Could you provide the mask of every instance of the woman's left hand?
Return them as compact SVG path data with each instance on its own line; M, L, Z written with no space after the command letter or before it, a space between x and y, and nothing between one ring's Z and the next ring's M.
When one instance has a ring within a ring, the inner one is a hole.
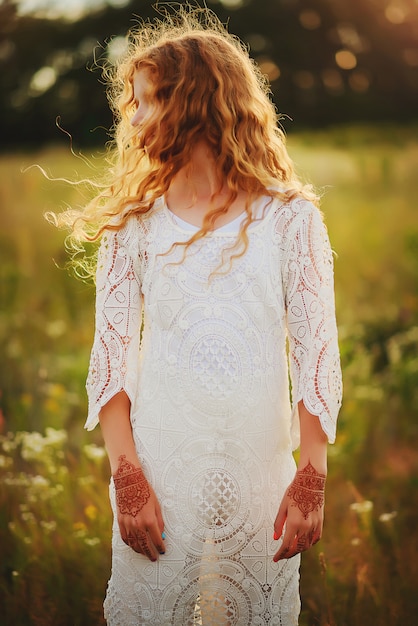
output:
M282 543L280 548L273 557L274 562L292 557L298 553L305 551L320 540L322 533L324 513L324 496L326 475L318 472L310 462L304 468L297 471L294 479L287 490L282 500L274 525L274 538L279 539L283 532L284 525L286 524Z

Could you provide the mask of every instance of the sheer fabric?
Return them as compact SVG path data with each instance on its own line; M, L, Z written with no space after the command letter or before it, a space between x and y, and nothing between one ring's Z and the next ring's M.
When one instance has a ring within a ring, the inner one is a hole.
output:
M303 199L284 205L264 199L262 217L249 226L249 247L244 256L234 260L228 273L216 272L223 252L233 245L238 232L220 228L191 246L184 259L184 247L172 244L190 239L190 229L176 222L162 200L141 219L131 218L121 231L107 234L102 243L97 275L96 331L88 381L90 412L85 426L90 429L97 425L99 409L116 393L124 388L131 400L131 420L138 454L146 474L161 503L166 529L166 553L156 564L133 552L121 539L114 515L112 573L105 602L105 615L110 625L202 625L207 626L296 625L300 608L298 588L299 556L276 564L271 561L280 543L272 540L273 524L282 496L294 476L295 466L291 452L297 441L297 402L302 399L310 411L318 416L330 442L335 439L335 424L341 399L341 381L334 310L332 257L327 235L318 210ZM293 412L289 398L288 343L293 397ZM115 514L114 488L111 481L110 496Z

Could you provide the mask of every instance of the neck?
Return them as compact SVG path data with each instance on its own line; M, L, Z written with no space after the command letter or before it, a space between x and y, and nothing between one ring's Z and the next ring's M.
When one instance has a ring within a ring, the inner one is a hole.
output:
M174 192L181 189L183 196L187 190L192 205L196 201L209 201L216 195L222 194L223 188L223 181L220 182L216 170L216 165L214 156L209 147L205 142L200 142L193 148L190 162L175 175L170 186L170 190Z

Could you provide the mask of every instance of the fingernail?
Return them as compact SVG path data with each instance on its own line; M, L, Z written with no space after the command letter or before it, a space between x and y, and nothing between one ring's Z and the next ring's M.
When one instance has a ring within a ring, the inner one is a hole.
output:
M165 551L160 551L159 553L160 555L164 555L165 553Z
M279 536L275 530L274 532L273 539L276 540L277 540L280 538L280 534Z
M163 540L167 539L166 538L166 536L165 532L162 532L162 536L161 534Z

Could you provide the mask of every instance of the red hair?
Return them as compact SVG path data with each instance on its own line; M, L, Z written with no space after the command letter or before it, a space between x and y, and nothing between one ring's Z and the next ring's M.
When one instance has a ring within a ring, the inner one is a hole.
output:
M129 33L127 52L115 67L106 70L105 75L108 81L108 99L115 116L114 143L110 150L111 166L105 177L110 181L82 212L62 214L57 221L70 223L76 240L96 240L106 228L119 229L131 215L140 215L150 211L156 199L166 193L175 174L190 164L193 148L198 141L205 140L215 156L220 189L225 184L229 192L226 204L207 213L202 228L187 242L186 247L210 231L220 213L226 212L241 189L247 193L247 218L244 222L237 245L244 252L248 241L246 230L251 221L250 204L257 197L264 195L280 197L285 201L296 195L301 195L316 203L317 199L311 188L300 184L285 146L285 136L279 125L279 117L271 100L267 81L250 57L247 50L237 38L229 34L213 13L207 9L180 8L173 15L165 14L163 21L141 24ZM145 143L130 123L135 107L133 84L135 73L141 70L148 71L154 90L155 112L145 123L141 136L147 138Z

